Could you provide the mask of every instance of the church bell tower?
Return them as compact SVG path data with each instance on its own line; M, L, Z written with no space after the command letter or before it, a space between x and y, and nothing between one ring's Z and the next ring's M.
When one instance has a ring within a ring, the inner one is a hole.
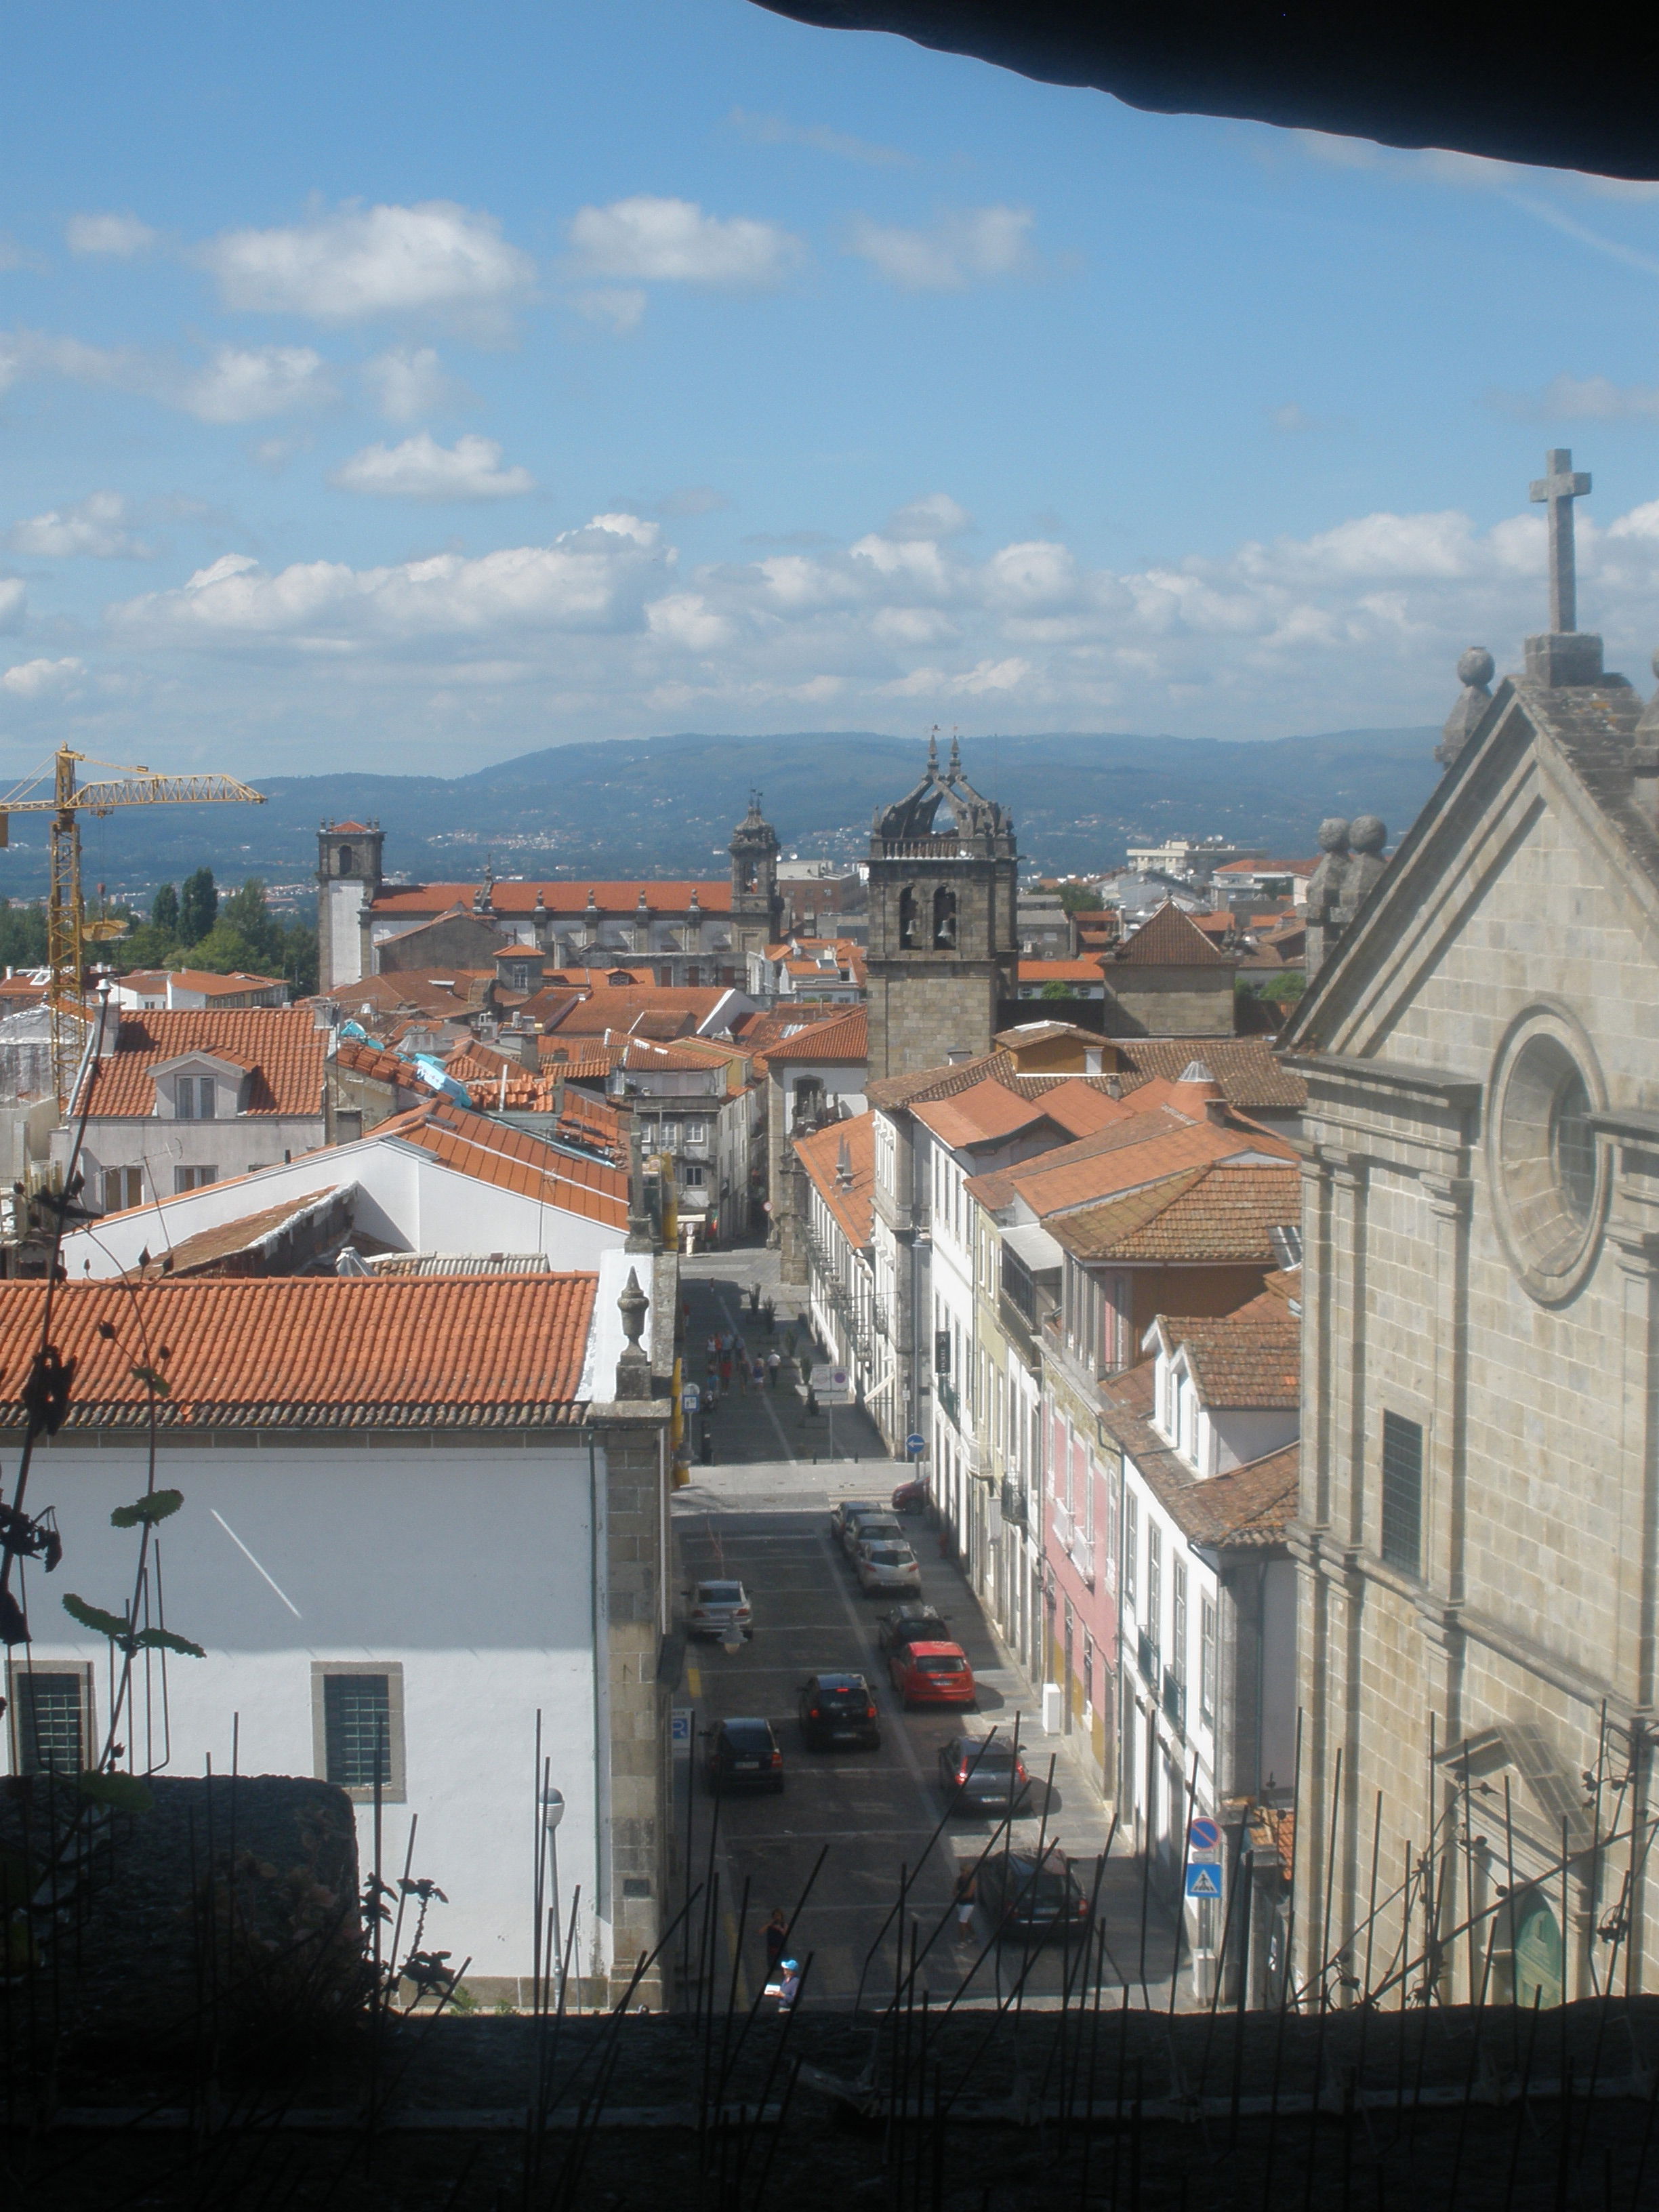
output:
M733 833L729 848L732 860L732 933L733 957L740 961L776 940L781 926L781 902L776 884L780 842L775 832L761 811L761 793L750 792L748 812Z
M947 766L940 771L936 736L930 743L925 775L908 796L875 816L870 844L868 990L870 1073L872 1079L942 1066L957 1057L979 1057L992 1051L1002 1006L1017 997L1017 853L1012 818L967 782L954 738Z
M319 988L325 992L340 983L359 981L369 969L367 909L381 886L384 832L377 823L349 821L323 824L319 830Z

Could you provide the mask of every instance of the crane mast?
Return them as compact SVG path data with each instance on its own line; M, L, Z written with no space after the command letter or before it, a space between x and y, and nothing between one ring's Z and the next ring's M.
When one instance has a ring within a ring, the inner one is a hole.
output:
M126 806L166 804L264 803L264 795L231 777L216 775L173 776L153 774L147 767L116 768L112 778L76 784L76 765L89 757L62 746L53 755L52 797L33 796L45 780L44 769L0 797L0 848L8 842L9 815L15 812L49 812L49 890L46 917L49 1020L54 1085L60 1111L69 1105L85 1041L84 956L86 941L115 935L120 925L87 921L81 896L79 817L84 812L100 817Z

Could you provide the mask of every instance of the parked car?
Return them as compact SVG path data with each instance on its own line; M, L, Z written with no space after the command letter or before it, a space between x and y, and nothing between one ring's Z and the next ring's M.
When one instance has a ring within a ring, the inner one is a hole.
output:
M915 1554L902 1537L861 1541L854 1562L861 1589L866 1595L902 1593L920 1589L920 1568Z
M919 1512L926 1509L929 1499L929 1488L926 1478L915 1477L898 1485L890 1494L890 1508L896 1515Z
M704 1755L706 1781L711 1793L751 1788L781 1794L785 1783L782 1753L770 1721L759 1717L734 1717L722 1720L712 1727L706 1740Z
M745 1641L753 1637L751 1609L744 1584L736 1581L709 1581L697 1583L692 1589L687 1619L687 1632L691 1637L725 1641L730 1631L737 1631Z
M863 1674L841 1672L814 1674L800 1690L798 1711L803 1738L810 1749L848 1744L870 1748L879 1748L881 1735L878 1710L870 1684Z
M953 1811L1016 1813L1029 1796L1030 1776L1011 1739L965 1736L951 1737L938 1752L939 1781Z
M884 1657L890 1657L895 1651L913 1642L950 1642L947 1620L925 1601L914 1600L898 1605L883 1616L878 1630L878 1644Z
M979 1871L979 1894L1000 1936L1037 1942L1071 1932L1081 1937L1089 1925L1089 1901L1062 1850L1051 1845L1039 1861L1034 1850L1010 1850L988 1856Z
M842 1499L832 1508L830 1517L830 1532L833 1538L845 1548L848 1545L849 1520L858 1514L879 1512L885 1510L871 1501L854 1499Z
M893 1686L907 1708L916 1704L935 1704L974 1708L976 1705L976 1687L971 1667L961 1647L951 1642L912 1642L894 1653L889 1665Z
M899 1522L885 1507L871 1506L857 1508L848 1516L842 1539L843 1547L850 1557L856 1558L860 1545L866 1540L881 1537L900 1541L906 1540Z

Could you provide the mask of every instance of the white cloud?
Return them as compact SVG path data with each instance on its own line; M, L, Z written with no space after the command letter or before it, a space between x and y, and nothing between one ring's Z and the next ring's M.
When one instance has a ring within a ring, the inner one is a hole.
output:
M0 333L0 392L22 378L58 378L93 386L128 391L217 424L248 422L330 401L337 395L325 363L313 349L300 346L216 347L205 362L192 367L172 356L132 347L100 348L71 338L21 330Z
M378 495L434 501L479 501L520 495L534 489L534 479L523 466L501 467L501 447L495 441L476 435L461 436L452 449L441 446L423 430L391 448L381 443L362 449L334 472L330 481L344 489Z
M1659 386L1618 386L1603 375L1579 378L1564 373L1556 376L1541 392L1529 395L1496 392L1489 395L1489 403L1502 411L1525 420L1552 422L1582 420L1603 422L1659 420Z
M491 637L522 629L604 632L644 628L644 601L672 566L655 525L629 514L605 514L544 545L514 547L472 559L453 554L362 571L327 560L295 564L272 575L248 556L228 554L193 575L179 589L147 594L110 609L110 620L127 634L221 644L286 637L302 646L378 640L427 645L441 638Z
M174 403L205 422L227 424L247 422L329 402L336 394L323 358L309 347L274 345L249 349L222 345L215 349L207 364L179 382Z
M755 114L735 106L727 118L730 126L750 143L760 144L791 144L802 146L862 166L885 167L916 166L917 156L902 150L872 143L820 125L796 125L780 115Z
M411 205L348 206L293 226L227 232L198 249L197 259L216 276L224 305L234 309L298 314L331 323L374 318L434 315L477 327L499 328L508 307L529 293L536 273L531 258L503 240L495 217L445 200Z
M72 216L65 224L65 240L70 251L78 255L131 259L146 253L156 242L157 233L131 213L99 213Z
M21 628L27 611L26 586L21 580L0 578L0 632L15 630Z
M290 714L295 726L337 726L366 745L389 726L443 727L453 744L521 744L526 695L568 734L596 737L664 726L776 730L779 714L832 705L839 726L891 726L894 714L949 720L964 707L1005 730L1109 727L1232 735L1439 720L1455 692L1455 659L1470 642L1486 641L1506 667L1546 615L1544 525L1535 508L1481 525L1458 511L1352 515L1304 537L1249 540L1226 552L1115 568L1093 562L1058 530L981 548L964 533L960 504L942 491L902 507L885 528L842 542L759 550L754 559L691 564L638 512L621 507L546 542L364 568L322 559L270 571L240 554L108 611L109 632L127 661L170 671L168 698L215 699L214 661L234 697L234 664L257 662L259 715ZM1610 665L1640 673L1659 588L1659 500L1579 526L1580 607L1607 635Z
M148 557L150 551L127 530L128 509L123 496L112 492L98 492L67 509L50 511L17 522L5 532L3 543L14 553L45 558L88 556L99 558Z
M447 373L434 347L393 347L362 364L360 374L381 415L393 422L410 422L465 403L466 389Z
M936 541L962 535L974 529L974 517L947 494L941 492L919 497L896 511L886 524L884 535L894 541L923 540Z
M996 204L977 210L946 212L925 228L880 224L862 216L854 221L846 251L869 262L880 276L902 289L915 290L963 290L975 283L1020 275L1034 264L1029 237L1034 219L1030 210Z
M32 701L59 696L72 689L84 672L83 663L75 657L66 657L59 659L37 659L9 667L0 674L0 689L14 697Z
M712 216L694 202L641 194L601 207L583 207L570 221L568 235L579 275L627 282L673 282L725 289L764 289L782 282L805 255L801 241L777 224L755 218Z

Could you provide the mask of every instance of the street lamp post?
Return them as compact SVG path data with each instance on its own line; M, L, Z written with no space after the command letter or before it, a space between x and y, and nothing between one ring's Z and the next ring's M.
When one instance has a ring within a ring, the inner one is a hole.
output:
M556 2006L562 2009L564 1993L564 1936L561 1915L556 1839L556 1832L565 1810L566 1801L562 1791L550 1785L544 1790L542 1802L543 1820L550 1856L553 1937L553 1953L556 1964Z

